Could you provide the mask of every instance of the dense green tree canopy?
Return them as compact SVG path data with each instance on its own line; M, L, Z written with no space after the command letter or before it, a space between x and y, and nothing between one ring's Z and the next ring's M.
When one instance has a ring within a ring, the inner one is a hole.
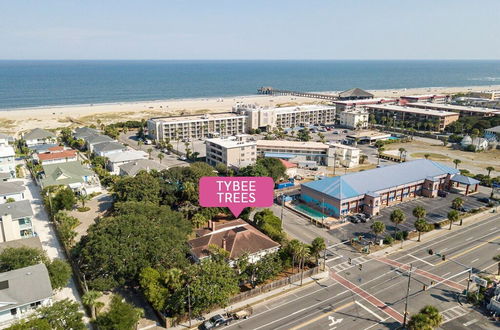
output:
M130 304L124 301L120 295L114 295L111 301L110 308L107 312L100 314L96 319L96 323L99 330L131 330L136 328L136 325L143 313L142 309L135 308Z
M160 200L160 185L157 179L153 176L145 171L141 171L134 177L127 176L118 179L113 188L116 200L117 202L136 201L143 201L158 204Z
M53 205L54 213L56 213L60 210L72 210L76 202L76 198L74 193L73 190L68 187L59 190L53 198L52 201Z
M190 224L180 213L173 211L166 206L159 206L152 203L142 202L115 203L116 212L112 217L103 218L90 227L87 233L75 248L75 253L82 270L86 275L91 287L98 289L110 289L116 285L137 280L140 270L146 267L152 267L162 269L183 265L187 262L185 256L187 252L186 239L191 230Z

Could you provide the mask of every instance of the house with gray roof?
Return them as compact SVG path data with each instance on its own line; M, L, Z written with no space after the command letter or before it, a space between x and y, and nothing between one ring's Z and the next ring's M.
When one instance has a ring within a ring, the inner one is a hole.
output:
M46 144L53 144L57 142L57 135L47 130L39 128L35 128L35 129L23 135L23 139L24 139L26 144L29 148L34 146Z
M148 158L148 154L146 152L138 150L127 150L123 152L113 153L108 155L107 167L110 172L118 175L120 172L120 166L130 162Z
M484 130L484 138L492 142L499 142L500 140L500 126L496 126L496 127L489 128Z
M0 133L0 146L7 146L15 141L15 139L13 137L3 133Z
M140 159L133 161L120 166L120 175L124 176L126 175L130 176L134 176L141 171L145 171L149 172L152 170L160 171L168 168L167 166L159 163L152 160L146 159Z
M32 222L33 213L30 201L26 200L1 204L0 205L0 217L1 221L0 226L0 242L4 242L32 237L36 234Z
M76 128L73 134L73 137L78 140L79 139L87 140L89 137L97 135L100 135L100 132L96 129L88 127L78 127L80 128Z
M91 135L85 139L87 151L88 149L90 152L94 152L94 146L101 143L108 142L112 142L116 141L114 140L110 137L106 135Z
M19 239L0 243L0 253L4 250L8 248L16 248L25 247L34 249L43 250L43 247L41 242L38 236L31 236L33 237Z
M118 142L112 141L110 142L105 142L93 145L93 153L98 156L107 157L112 154L117 153L124 152L127 148L126 146Z
M403 202L417 196L436 197L439 190L449 190L453 184L453 175L460 174L458 170L440 163L425 159L420 159L399 164L333 177L329 177L319 180L305 183L301 185L301 200L310 206L330 216L337 217L344 216L351 213L365 213L369 215L375 215L379 213L380 208ZM474 192L472 188L468 193Z
M20 201L25 199L25 195L24 194L25 188L22 182L13 181L9 182L4 181L0 181L0 204L6 203L9 199L13 199L15 201Z
M94 172L77 161L72 162L58 163L54 164L42 165L43 171L42 175L38 179L39 185L43 188L56 185L64 185L72 189L76 192L90 194L94 192L100 192L101 190L100 182L98 177Z
M35 309L42 306L49 306L52 302L52 288L48 271L44 263L34 265L6 272L0 273L0 327L4 328L12 323L25 318L32 314Z

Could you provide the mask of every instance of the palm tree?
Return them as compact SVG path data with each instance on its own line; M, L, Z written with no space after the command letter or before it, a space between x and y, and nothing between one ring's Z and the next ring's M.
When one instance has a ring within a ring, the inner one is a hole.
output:
M311 255L314 257L316 265L319 265L319 260L320 252L325 250L326 248L325 240L321 237L317 237L312 241L311 246Z
M99 302L96 300L99 299L102 295L102 293L98 291L92 290L88 290L82 297L82 302L83 304L91 309L91 317L94 318L97 316L97 307Z
M147 150L148 156L149 154L149 159L151 159L151 155L153 151L153 149L152 148L148 148Z
M90 196L89 195L80 193L75 197L77 198L80 203L81 201L82 207L83 208L85 208L85 202L89 200L90 200Z
M303 282L303 275L305 263L306 259L310 256L310 251L309 247L305 244L304 243L300 243L296 252L296 254L299 260L299 268L301 271L301 281L300 285L302 286Z
M400 157L400 161L404 160L403 159L403 155L406 151L406 149L401 147L401 148L398 149Z
M458 168L458 166L461 162L461 160L459 159L454 159L453 162L455 164L455 168Z
M373 232L375 235L375 241L379 240L378 239L378 235L382 234L384 232L386 228L384 223L379 221L375 221L371 226L371 228Z
M368 156L363 154L363 155L360 156L360 164L364 164L368 157Z
M161 165L162 162L163 157L164 159L164 154L160 152L157 156L160 162Z
M415 216L417 219L421 219L425 218L426 214L426 212L425 208L421 206L418 206L414 208L412 212L413 216Z
M408 323L408 329L411 330L432 330L432 326L430 325L431 321L427 316L421 313L417 313L417 314L412 315Z
M140 150L141 150L141 146L143 145L143 141L142 140L138 140L137 144Z
M464 203L464 201L459 197L455 198L452 202L452 208L456 210L460 210L462 207Z
M430 324L432 328L438 328L441 324L443 322L443 318L439 311L436 307L429 305L427 305L420 310L420 313L426 316L427 316L430 321Z
M288 244L288 249L289 251L292 256L292 272L294 272L296 260L297 258L297 252L301 243L301 242L296 239L292 239Z
M380 160L382 152L386 149L382 146L380 146L380 148L379 146L377 150L378 152L378 161L377 165L381 164L380 163Z
M391 213L390 217L391 223L392 221L395 225L395 234L398 230L398 225L402 223L406 220L406 216L405 215L401 209L396 209Z
M491 171L494 171L495 169L495 168L491 166L487 166L489 167L486 167L487 172L488 170L488 175L486 176L490 177Z
M424 154L425 159L429 159L430 155L431 154L428 153Z
M418 233L419 233L418 238L418 242L422 241L421 240L421 233L427 231L429 225L426 220L422 218L418 218L415 222L414 225Z
M458 211L454 210L453 210L449 212L448 211L447 217L450 222L449 230L451 230L453 222L459 220L460 215Z
M497 275L500 275L500 254L498 255L497 255L494 257L493 258L494 261L498 262L497 269Z

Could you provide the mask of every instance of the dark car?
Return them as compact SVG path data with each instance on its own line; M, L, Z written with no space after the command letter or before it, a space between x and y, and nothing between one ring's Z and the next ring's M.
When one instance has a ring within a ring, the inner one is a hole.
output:
M353 223L359 223L360 221L357 217L350 215L346 217L346 221L347 220Z
M489 203L493 201L489 199L491 198L485 197L481 197L483 198L479 198L478 201L480 201L480 202L488 204Z
M446 191L440 190L438 192L438 196L441 197L447 197L448 193Z
M473 208L462 206L460 209L461 212L470 212L472 209Z
M227 325L229 324L231 320L226 318L223 316L219 314L217 314L209 319L209 320L203 323L200 327L201 330L206 330L213 329L218 327Z

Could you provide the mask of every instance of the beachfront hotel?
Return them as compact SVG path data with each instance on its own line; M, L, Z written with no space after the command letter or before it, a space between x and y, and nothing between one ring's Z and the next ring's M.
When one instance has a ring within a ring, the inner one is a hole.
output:
M416 122L421 121L433 121L437 122L439 131L443 131L445 127L459 119L459 114L454 112L425 109L403 106L383 104L385 105L370 105L366 106L366 109L377 117L385 116L388 118L394 118L399 121L412 121Z
M398 101L398 99L392 98L368 98L370 99L350 100L336 100L332 102L336 106L337 114L343 111L352 109L363 106L377 104L396 104Z
M449 104L429 103L423 103L417 102L415 103L411 103L405 104L409 107L423 109L428 109L440 111L445 111L458 113L461 115L474 116L491 117L500 115L500 110L497 110L489 108L477 107L458 105Z
M246 116L233 113L217 113L215 114L210 114L172 117L162 117L152 118L147 121L148 135L151 139L158 141L165 139L176 140L181 140L202 139L210 137L237 135L245 132L246 122Z
M334 124L336 111L334 106L324 105L308 105L271 108L263 107L253 104L246 104L238 103L233 108L233 112L247 116L247 131L258 129L267 130L271 130L278 127L285 128L323 124Z
M446 95L427 94L424 94L420 95L414 95L402 96L400 97L401 101L401 103L412 103L418 102L439 103L444 103L448 100L448 96Z
M238 168L250 165L255 164L257 158L256 141L249 135L238 135L229 137L208 139L205 141L206 145L206 162L215 167L219 162L227 166L227 167Z
M479 181L460 175L458 170L430 160L422 159L334 177L330 177L307 183L301 184L301 200L310 206L330 216L338 217L353 213L364 213L371 216L379 214L381 208L399 203L419 196L430 197L436 197L439 190L453 190L466 195L477 191Z

